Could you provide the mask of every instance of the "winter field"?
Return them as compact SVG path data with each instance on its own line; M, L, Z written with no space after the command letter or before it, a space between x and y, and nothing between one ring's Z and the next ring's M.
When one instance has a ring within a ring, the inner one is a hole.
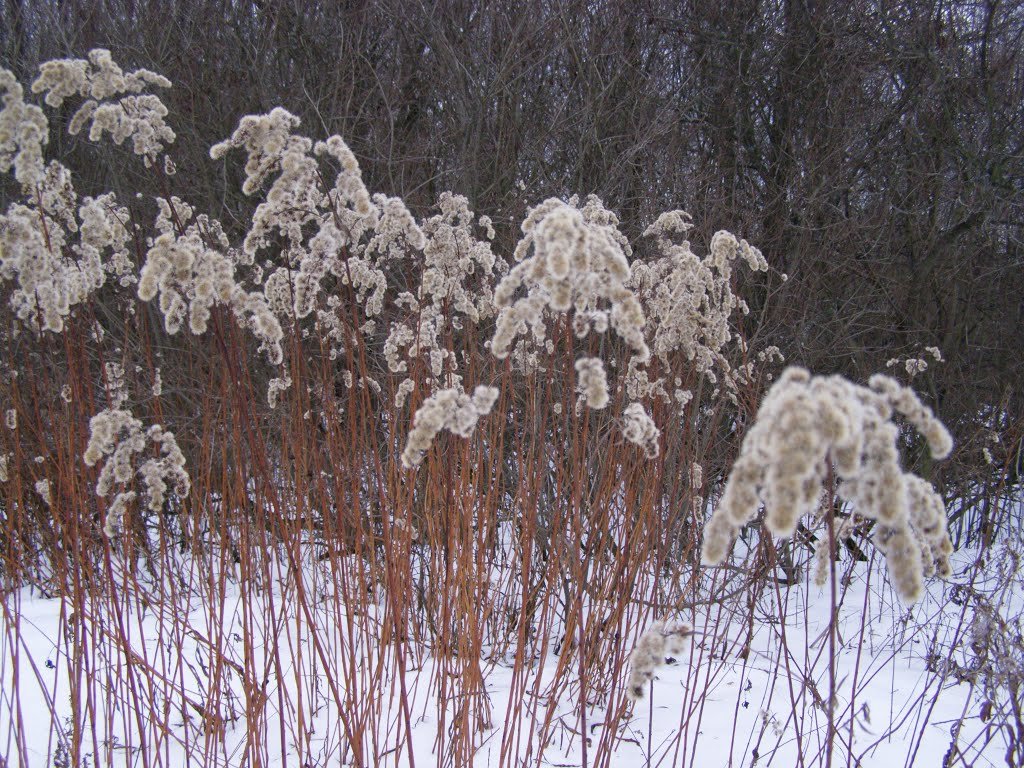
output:
M377 593L357 614L336 598L346 576L315 562L303 562L299 580L277 562L263 587L239 578L212 594L202 583L180 585L175 604L146 599L152 589L129 580L116 599L85 609L29 589L9 599L3 650L6 759L10 765L68 765L77 743L76 765L583 765L582 730L592 765L875 765L1014 765L1017 736L1011 732L1020 693L1004 686L1021 665L1019 627L1005 621L1023 611L1019 555L997 546L982 569L974 552L958 552L950 581L932 586L913 610L900 606L876 561L845 565L838 573L835 622L830 626L831 591L802 582L677 611L703 634L663 669L636 705L621 696L621 681L582 712L582 689L589 681L558 646L566 625L558 605L551 605L543 643L480 648L479 657L469 659L427 651L418 643L382 643L388 598ZM619 674L649 612L638 608L619 621L609 675ZM586 610L590 622L607 615L595 604ZM87 650L75 651L78 633L88 634ZM667 590L666 606L680 601Z
M448 192L425 215L365 186L357 158L339 135L314 140L285 108L241 118L235 133L210 149L210 163L251 200L246 220L197 209L172 154L176 137L159 93L172 85L156 72L121 70L106 50L48 63L28 90L0 69L0 172L9 173L0 224L0 410L0 608L0 766L781 766L1019 766L1024 764L1024 594L1019 415L989 404L944 423L935 413L929 372L947 363L937 346L898 356L865 383L791 365L758 325L759 312L787 280L753 244L724 230L691 244L692 217L677 209L652 217L634 242L596 196L525 202L522 221L497 223ZM70 135L96 151L126 154L164 191L154 196L77 191L74 171L46 153Z

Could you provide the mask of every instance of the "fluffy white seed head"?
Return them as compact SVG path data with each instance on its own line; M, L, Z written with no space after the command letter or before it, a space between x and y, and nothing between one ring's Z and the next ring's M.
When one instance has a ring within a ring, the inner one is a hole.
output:
M44 113L39 107L23 102L24 90L10 70L0 68L0 90L3 106L0 110L0 172L7 173L13 166L15 178L25 191L31 190L43 180L45 169L42 152L49 139L49 125Z
M657 670L666 663L667 657L682 653L686 648L693 634L693 628L686 624L669 627L663 622L655 622L639 640L629 656L630 673L627 684L627 693L633 701L643 699L648 681L652 681Z
M577 374L577 388L589 408L601 409L607 406L609 399L607 379L603 362L599 358L587 357L581 357L574 363Z
M89 125L89 140L96 142L108 133L118 146L131 138L134 153L143 157L147 165L151 165L167 144L173 143L176 137L164 120L169 111L157 96L143 92L151 87L167 88L172 84L164 77L143 68L126 74L113 60L108 49L95 49L89 52L87 59L59 59L46 62L40 68L40 75L32 85L33 93L46 93L45 100L50 107L60 107L64 101L77 96L85 99L69 122L69 131L73 136Z
M661 433L641 403L635 402L630 404L624 409L623 416L622 433L626 440L641 447L648 458L654 459L659 454L659 445L658 441Z
M742 259L752 271L767 271L768 265L760 251L725 231L718 231L712 239L709 252L703 259L696 255L685 237L691 227L689 215L681 210L663 213L643 234L653 240L659 258L635 263L629 285L641 300L652 325L651 353L666 362L675 351L681 351L699 372L703 373L723 364L722 350L733 337L729 321L735 311L746 305L732 290L733 265L736 259Z
M472 434L480 418L489 414L500 392L497 388L482 385L476 387L472 396L457 388L442 389L427 398L416 412L413 419L413 428L410 432L402 456L403 467L414 468L422 462L424 453L429 449L438 433L445 430L464 438Z
M894 407L925 435L936 459L948 454L952 444L947 431L911 391L886 376L873 376L870 387L857 386L838 376L812 377L805 369L788 368L768 392L744 440L719 504L705 530L702 559L705 564L721 564L740 528L753 519L761 503L765 509L765 526L777 536L791 536L801 516L817 509L830 463L839 481L837 491L861 517L879 521L878 546L885 552L895 584L903 598L911 603L919 597L926 566L919 541L925 535L928 555L941 568L941 553L951 550L940 502L929 484L900 468L898 446L899 431L891 419Z
M618 220L592 195L581 208L576 197L565 202L554 197L531 209L522 225L523 237L515 248L514 258L518 262L495 290L495 301L500 310L491 347L492 353L501 360L507 357L517 336L526 331L528 322L542 322L545 311L560 313L573 309L585 321L577 325L577 331L589 332L594 312L601 312L616 332L630 347L643 363L651 356L642 330L646 320L639 301L626 284L630 277L630 247L617 226ZM522 290L526 295L513 299Z
M120 486L107 511L104 530L109 537L121 526L126 510L137 494L127 487L137 475L146 489L147 507L150 511L159 512L165 503L168 486L172 484L179 498L188 495L190 488L190 479L185 467L185 459L173 434L156 425L143 432L142 422L125 409L107 409L90 418L90 438L83 460L86 465L93 466L103 461L95 491L99 497L107 497L116 484ZM136 464L148 447L156 450L156 456L146 459L136 468Z

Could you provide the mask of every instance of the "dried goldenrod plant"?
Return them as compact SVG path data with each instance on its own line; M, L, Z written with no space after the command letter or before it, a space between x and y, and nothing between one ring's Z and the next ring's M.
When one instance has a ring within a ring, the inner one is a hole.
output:
M143 424L126 409L107 409L90 419L90 440L83 457L84 464L91 467L104 460L96 485L96 496L107 497L116 485L122 488L115 495L107 511L103 533L112 538L120 526L130 505L138 494L128 488L136 473L145 486L148 510L159 513L167 499L168 483L172 483L179 498L187 495L190 489L190 478L185 468L185 458L177 443L175 435L156 424L143 432ZM146 450L148 443L158 450L158 456L145 459L136 467L137 458Z
M953 448L949 432L914 392L888 377L876 374L865 388L837 376L813 376L803 368L792 367L786 370L765 396L754 423L747 433L717 508L705 528L702 559L708 565L721 564L740 528L752 520L763 503L766 528L777 536L791 537L801 517L816 510L830 468L836 474L838 495L853 504L859 516L877 522L876 543L885 554L895 586L905 601L914 602L921 596L925 572L949 573L948 556L953 550L946 529L944 505L929 484L901 468L898 446L899 429L892 419L896 410L925 437L933 458L945 458Z

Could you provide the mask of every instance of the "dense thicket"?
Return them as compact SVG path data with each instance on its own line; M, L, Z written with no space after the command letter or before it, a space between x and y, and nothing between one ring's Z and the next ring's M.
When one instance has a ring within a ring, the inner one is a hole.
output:
M963 456L980 457L984 426L1019 432L1024 356L1018 334L1024 314L1021 238L1024 221L1023 6L996 0L845 3L747 0L723 6L692 2L525 2L489 3L326 2L75 0L60 3L8 0L0 7L0 63L29 82L41 61L105 46L125 65L151 67L175 83L164 97L179 137L176 151L195 203L223 221L243 226L253 205L238 192L240 168L208 160L207 148L231 133L241 116L283 106L299 116L311 134L340 133L352 145L370 188L401 196L421 213L446 189L457 191L494 219L503 249L510 249L527 205L550 195L598 193L635 237L658 211L679 207L695 212L698 243L725 224L761 247L771 265L793 277L761 311L755 286L748 333L769 334L791 361L864 379L891 358L938 345L947 360L917 380L957 432ZM75 169L79 189L139 191L156 182L117 152L65 137L54 153ZM992 425L989 405L1011 415L1011 424Z

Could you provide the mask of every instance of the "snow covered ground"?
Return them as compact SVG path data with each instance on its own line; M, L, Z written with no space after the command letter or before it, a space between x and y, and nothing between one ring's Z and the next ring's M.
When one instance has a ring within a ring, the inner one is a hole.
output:
M6 600L0 647L0 752L8 765L60 766L77 756L81 765L374 765L579 766L596 764L629 766L826 765L944 765L1006 765L1007 736L996 726L1012 702L992 684L998 654L979 652L986 632L1006 630L1024 607L1024 593L1012 550L990 552L985 570L974 567L978 552L957 552L953 580L931 583L925 600L908 610L899 603L877 562L844 565L837 584L838 616L834 634L829 632L830 590L803 583L735 599L749 609L744 617L723 604L702 605L681 616L700 633L685 656L664 666L645 699L633 704L624 696L625 674L585 711L587 745L582 742L578 655L566 660L556 654L557 636L522 661L484 649L477 659L421 653L413 641L390 643L377 631L386 624L386 600L372 616L306 607L336 604L320 584L320 601L298 601L283 581L272 601L232 580L218 597L209 589L181 589L179 605L148 605L144 595L128 594L94 608L25 591ZM626 658L640 625L620 650ZM485 687L473 691L477 674Z

